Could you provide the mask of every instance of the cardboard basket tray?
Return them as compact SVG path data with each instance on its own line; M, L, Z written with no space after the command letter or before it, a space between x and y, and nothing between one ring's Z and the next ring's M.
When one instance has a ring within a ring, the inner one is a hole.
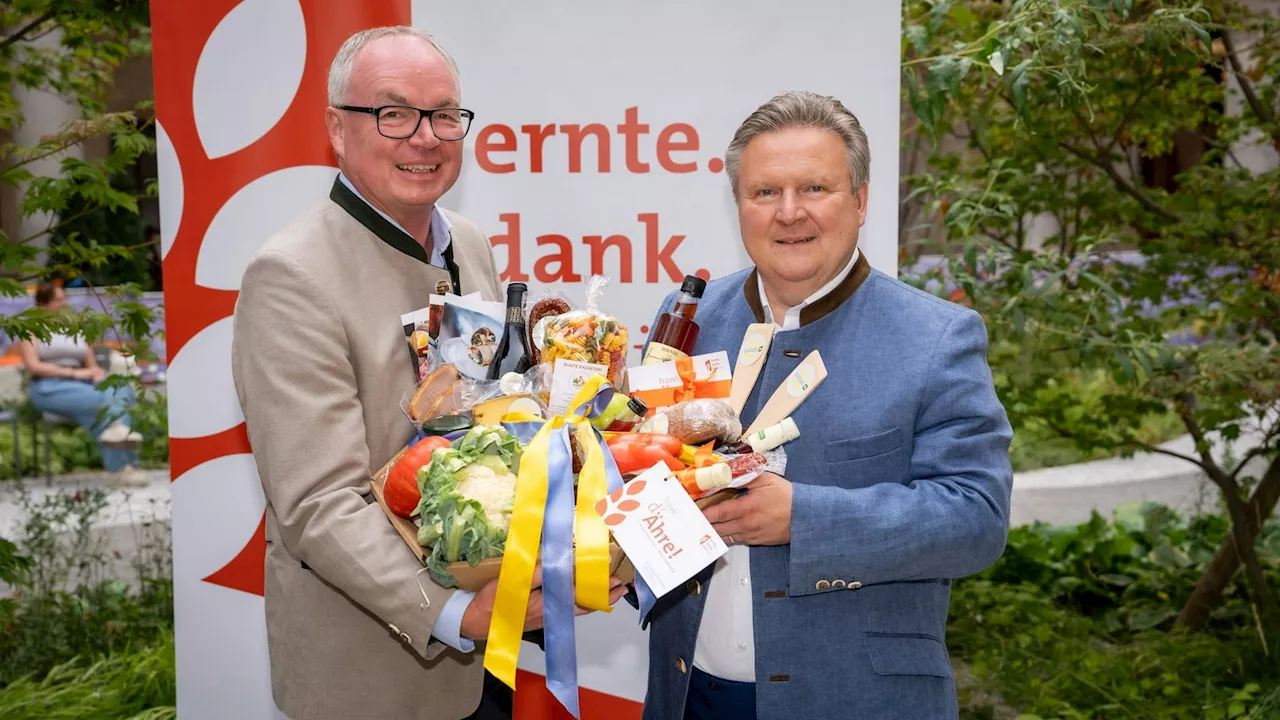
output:
M392 512L385 501L383 489L390 470L406 451L407 447L400 451L371 477L371 486L374 497L393 526L420 562L424 562L431 549L420 545L417 539L418 527L413 521L399 516ZM451 563L447 568L463 590L478 592L491 581L497 579L501 571L502 557L481 560L475 567L464 561ZM626 584L634 580L634 568L619 546L611 538L609 546L611 575L618 577Z

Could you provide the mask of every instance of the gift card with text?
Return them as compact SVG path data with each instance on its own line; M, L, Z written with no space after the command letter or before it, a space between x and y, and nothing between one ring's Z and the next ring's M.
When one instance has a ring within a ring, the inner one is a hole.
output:
M596 508L618 544L658 598L684 583L724 554L728 549L698 507L664 464L657 464L597 503Z

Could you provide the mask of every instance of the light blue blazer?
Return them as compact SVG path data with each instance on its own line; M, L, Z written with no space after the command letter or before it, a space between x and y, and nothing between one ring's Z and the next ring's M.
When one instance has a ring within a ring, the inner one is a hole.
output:
M987 334L979 314L924 293L869 267L864 258L830 296L803 311L800 329L776 334L757 385L743 409L743 427L749 425L771 394L811 350L820 350L829 376L792 415L801 435L787 446L787 479L794 483L791 544L751 549L758 718L797 720L844 718L899 720L956 718L957 698L945 641L951 580L987 569L1002 554L1007 537L1012 474L1008 452L1013 432L995 392L987 358ZM650 616L650 665L645 720L678 720L682 717L695 644L711 572L710 567L688 584L660 599ZM753 269L709 283L696 315L702 329L694 353L725 351L734 359L748 324L764 321Z

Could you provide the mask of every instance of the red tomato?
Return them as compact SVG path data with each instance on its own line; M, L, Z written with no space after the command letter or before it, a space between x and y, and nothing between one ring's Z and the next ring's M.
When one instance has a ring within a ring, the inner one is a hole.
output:
M414 445L414 451L423 446L430 448L430 452L434 452L435 448L446 448L451 447L451 442L443 436L427 436Z
M383 489L384 499L391 511L400 517L409 518L417 509L421 499L417 479L419 469L429 464L434 450L440 447L448 447L452 444L445 438L437 436L429 436L413 445L390 470Z
M679 439L671 435L652 433L636 433L632 432L619 434L612 437L607 441L610 447L619 444L636 444L657 446L663 448L668 454L677 457L682 453L683 446Z
M634 442L616 444L610 447L611 452L621 474L625 475L640 472L646 470L661 462L674 472L685 468L684 464L661 447Z

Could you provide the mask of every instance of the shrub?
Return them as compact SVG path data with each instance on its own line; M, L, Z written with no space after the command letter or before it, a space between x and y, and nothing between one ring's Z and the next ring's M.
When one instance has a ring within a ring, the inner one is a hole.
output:
M0 687L23 676L39 678L56 666L78 657L90 659L155 643L171 631L173 620L172 564L168 526L148 521L135 528L138 555L133 561L133 583L113 576L112 561L120 558L106 549L106 536L95 528L95 521L107 507L107 493L101 490L83 490L73 493L55 493L38 502L23 494L19 502L28 518L15 544L26 559L24 568L15 573L15 600L0 614Z
M1030 526L1014 529L1002 559L982 574L955 583L947 643L954 657L968 663L981 682L1023 713L1024 720L1036 718L1213 718L1280 718L1280 681L1270 667L1245 587L1232 585L1205 633L1166 632L1228 528L1226 518L1214 516L1186 520L1162 506L1133 504L1118 509L1113 523L1096 515L1088 522L1069 527ZM1280 522L1268 523L1257 546L1272 579L1280 582ZM982 708L971 708L971 717L980 716Z

